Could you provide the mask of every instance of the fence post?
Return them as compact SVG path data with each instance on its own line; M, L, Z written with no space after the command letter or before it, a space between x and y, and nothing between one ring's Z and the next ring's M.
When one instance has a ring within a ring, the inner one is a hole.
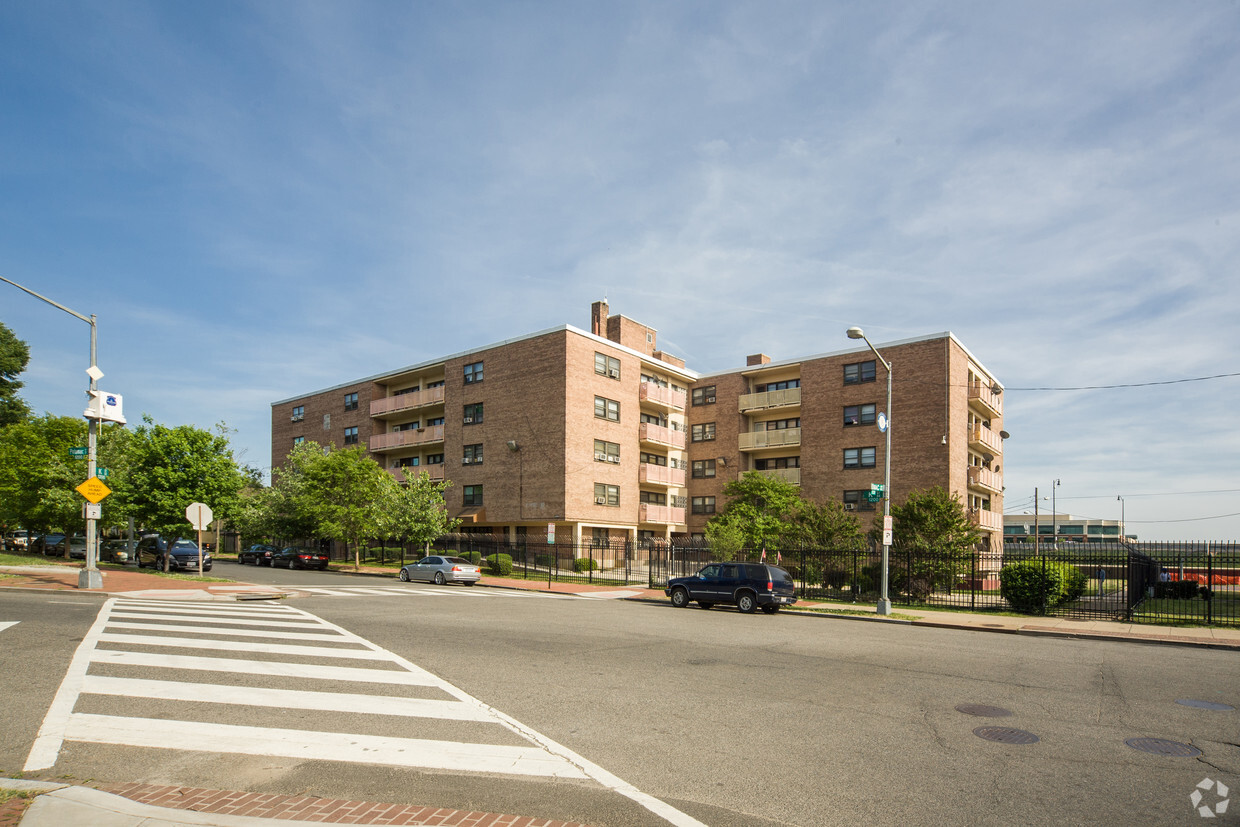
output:
M976 609L976 600L979 583L977 576L978 551L975 549L970 556L971 571L970 574L970 587L971 597L970 606L972 611Z
M1207 625L1213 625L1213 619L1212 615L1214 588L1213 573L1213 566L1214 550L1207 550L1206 558L1207 572L1207 593L1205 597L1206 607L1206 621Z

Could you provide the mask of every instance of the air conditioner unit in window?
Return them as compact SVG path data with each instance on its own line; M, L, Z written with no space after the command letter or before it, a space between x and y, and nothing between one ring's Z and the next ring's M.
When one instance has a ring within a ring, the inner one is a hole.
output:
M294 414L290 417L292 422L298 422L304 420L304 415Z
M607 454L600 452L596 452L595 457L596 461L607 461Z
M855 511L857 507L855 503L845 503L843 508L847 511Z
M619 463L621 458L617 455L607 455L607 461L613 463Z
M606 497L596 497L595 501L597 505L606 505Z
M468 416L463 419L464 424L472 424L474 420L473 417L468 417Z
M618 379L620 375L619 369L608 369L608 377Z
M465 465L472 464L473 460L471 457L464 457L462 460L462 464Z

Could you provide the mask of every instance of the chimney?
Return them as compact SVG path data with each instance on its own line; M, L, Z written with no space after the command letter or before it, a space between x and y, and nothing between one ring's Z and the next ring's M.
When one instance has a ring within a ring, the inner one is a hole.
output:
M771 359L768 355L759 353L747 357L747 366L756 366L768 364L771 360Z
M593 303L591 309L591 333L598 336L606 337L607 323L609 312L608 304L606 300Z

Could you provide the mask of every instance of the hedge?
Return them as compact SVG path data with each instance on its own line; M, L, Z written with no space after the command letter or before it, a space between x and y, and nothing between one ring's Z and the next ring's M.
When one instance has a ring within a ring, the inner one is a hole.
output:
M508 576L512 574L513 570L512 558L509 554L501 553L486 556L486 561L491 572L492 573L499 576Z
M1003 566L999 574L1001 596L1018 611L1034 613L1077 599L1083 594L1088 584L1088 577L1075 566L1067 563L1036 560L1025 560Z

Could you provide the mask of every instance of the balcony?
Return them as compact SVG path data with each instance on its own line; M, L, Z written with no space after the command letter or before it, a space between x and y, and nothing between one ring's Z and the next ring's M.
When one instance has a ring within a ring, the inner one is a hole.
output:
M671 487L684 487L686 482L686 473L684 469L646 463L641 463L639 467L639 484L656 485Z
M442 443L444 439L444 426L437 425L427 427L384 434L373 434L368 447L371 452L377 452L388 451L404 447L438 443Z
M437 387L373 400L370 404L370 416L374 418L383 418L418 408L444 403L444 387Z
M685 410L688 395L682 391L678 391L649 382L642 382L639 387L639 400L670 409Z
M404 483L408 481L410 477L416 477L421 473L426 473L430 480L440 482L445 479L445 467L442 463L433 465L419 466L411 466L403 468L393 468L389 469L389 473L394 477L397 482Z
M781 408L799 407L801 403L801 387L788 389L741 395L739 399L739 412L744 413Z
M645 503L639 503L639 523L650 523L680 525L685 525L685 509L669 506L662 506Z
M969 466L967 474L967 480L970 487L982 489L994 493L1001 493L1003 488L1001 475L990 469L979 466Z
M978 528L987 531L994 531L1001 532L1003 529L1003 517L1001 513L982 509L970 509L969 514Z
M994 390L993 386L980 381L975 381L969 384L969 402L984 412L988 418L1002 416L1002 396Z
M743 451L749 451L788 446L799 446L801 442L801 428L796 428L782 429L745 433L739 434L739 449Z
M674 430L670 428L644 422L639 425L639 441L680 449L684 449L686 443L685 432Z
M801 485L801 468L785 468L783 469L770 469L757 471L757 473L795 485Z
M1002 440L999 434L980 424L975 426L970 433L969 446L981 451L987 451L994 455L1002 454Z

